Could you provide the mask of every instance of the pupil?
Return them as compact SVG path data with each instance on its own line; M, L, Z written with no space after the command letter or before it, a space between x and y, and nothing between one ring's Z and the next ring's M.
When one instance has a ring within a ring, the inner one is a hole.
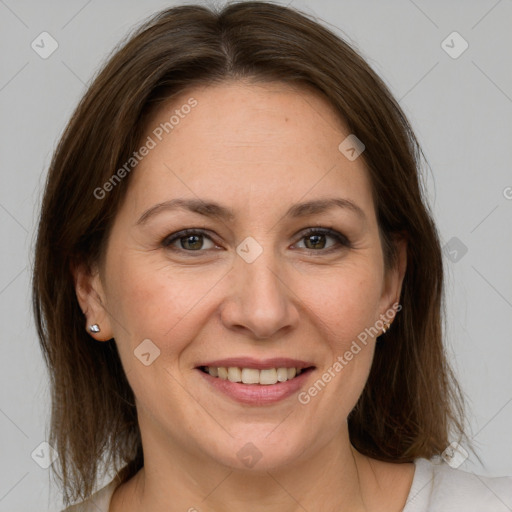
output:
M320 238L324 236L325 235L311 235L306 238L309 240L314 240L313 244L315 247L315 249L320 242ZM322 246L321 248L323 248Z
M195 244L198 244L194 247L183 247L186 249L200 249L201 245L200 235L188 235L190 236L183 237L181 240L185 242L185 245L191 241L192 239L192 244L194 244L194 239L196 240Z

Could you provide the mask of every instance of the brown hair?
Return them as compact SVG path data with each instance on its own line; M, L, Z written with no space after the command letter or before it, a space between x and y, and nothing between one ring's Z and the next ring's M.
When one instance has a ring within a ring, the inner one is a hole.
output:
M443 262L439 239L419 179L422 152L407 119L383 82L349 45L323 26L296 10L264 2L245 2L228 5L218 12L199 6L180 6L159 12L138 28L109 59L80 102L64 132L51 162L40 217L33 277L33 303L38 333L51 378L52 406L49 442L59 451L59 474L66 502L87 497L95 489L99 470L124 468L119 477L125 482L143 466L143 454L133 393L124 374L115 343L96 343L85 330L85 320L77 301L71 267L79 263L91 265L102 258L110 228L129 184L130 174L114 187L105 199L96 199L94 193L127 161L140 144L150 112L186 88L237 79L283 82L320 91L352 132L367 146L362 156L371 177L372 189L387 269L397 261L392 238L401 234L408 239L407 264L400 301L403 307L382 343L378 342L370 374L360 399L348 418L351 443L362 453L383 461L404 462L441 453L456 434L464 437L464 398L447 361L443 341Z

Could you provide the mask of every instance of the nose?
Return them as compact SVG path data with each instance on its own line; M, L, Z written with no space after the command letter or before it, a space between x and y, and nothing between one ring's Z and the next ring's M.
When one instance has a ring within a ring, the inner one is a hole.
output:
M251 337L259 339L269 339L292 329L297 326L299 318L298 299L293 292L292 283L287 283L284 273L276 266L272 256L266 256L271 251L264 251L254 262L248 263L237 256L233 268L229 275L229 295L224 302L221 309L221 318L223 323L228 329L249 332Z

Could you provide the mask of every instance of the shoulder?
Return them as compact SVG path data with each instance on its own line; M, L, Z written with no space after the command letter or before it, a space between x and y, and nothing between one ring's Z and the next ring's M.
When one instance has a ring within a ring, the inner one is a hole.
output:
M92 495L85 501L69 507L61 512L108 512L112 496L118 484L114 479L110 483Z
M423 458L419 458L414 461L415 465L415 474L406 504L402 512L426 512L432 510L439 512L509 512L512 508L512 476L498 477L488 477L475 474L451 467L441 459L428 460Z

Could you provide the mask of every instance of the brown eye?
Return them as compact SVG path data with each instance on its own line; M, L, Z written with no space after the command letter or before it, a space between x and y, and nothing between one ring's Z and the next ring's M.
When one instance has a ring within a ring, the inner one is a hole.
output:
M325 234L312 234L314 235L309 235L304 238L306 247L306 248L311 249L324 249L326 244L325 240L326 236ZM307 245L309 244L313 245L310 247Z
M340 246L350 247L350 241L342 234L330 229L312 228L305 233L304 233L301 239L305 241L305 248L312 251L321 251L328 252L332 249L335 249ZM326 247L328 238L334 239L335 242Z
M181 243L182 248L186 249L197 250L202 248L203 242L203 236L199 234L197 235L188 235L179 239L180 245Z
M209 241L212 246L205 249L211 249L215 245L209 236L200 231L189 229L171 235L165 238L162 242L162 246L169 249L177 250L181 250L189 252L199 252L204 248L205 241ZM179 246L175 246L178 242Z
M217 247L211 237L201 230L193 229L186 229L168 236L160 243L164 248L175 251L179 251L191 253L195 252L198 253ZM331 229L321 228L311 228L302 235L300 241L304 241L305 249L312 252L322 252L327 253L338 249L341 247L351 247L349 240L343 235ZM205 247L205 242L211 245ZM330 239L335 242L329 242Z

